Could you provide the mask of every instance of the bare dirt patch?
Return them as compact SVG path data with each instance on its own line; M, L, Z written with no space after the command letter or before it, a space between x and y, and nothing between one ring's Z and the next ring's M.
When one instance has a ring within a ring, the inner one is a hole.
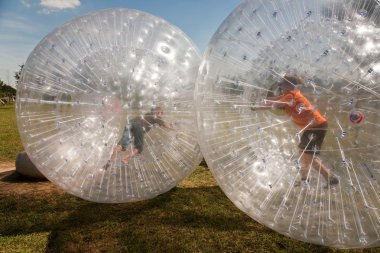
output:
M13 162L0 162L0 173L7 171L14 170L15 168L15 163Z
M13 171L7 171L5 172L0 172L0 195L3 194L32 195L35 197L44 197L48 194L63 194L64 192L49 181L45 180L39 180L31 179L21 176L17 172Z

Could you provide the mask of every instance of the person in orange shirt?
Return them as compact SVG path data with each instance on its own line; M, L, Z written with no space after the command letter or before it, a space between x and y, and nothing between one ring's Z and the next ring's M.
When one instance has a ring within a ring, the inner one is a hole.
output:
M265 101L265 106L260 108L262 109L279 108L284 109L294 123L302 129L302 133L298 147L300 150L300 160L299 158L301 180L306 182L310 166L311 165L315 170L319 171L330 185L337 184L339 183L339 179L332 173L330 169L326 167L318 156L327 131L328 125L326 118L317 110L301 92L296 86L303 83L303 79L293 73L287 73L278 84L281 91L281 95L273 97L268 97Z

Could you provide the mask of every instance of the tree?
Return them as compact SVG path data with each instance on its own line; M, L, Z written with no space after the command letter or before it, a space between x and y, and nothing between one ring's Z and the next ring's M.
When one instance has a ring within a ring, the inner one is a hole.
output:
M22 70L24 66L24 64L20 65L19 64L20 69L17 73L16 71L14 77L16 80L17 85L19 80L20 79Z
M0 81L0 97L9 96L15 95L17 90L12 87L6 84L1 80Z
M16 94L16 89L6 84L1 80L0 81L0 100L1 98L0 104L9 103L9 104L12 103L12 99Z

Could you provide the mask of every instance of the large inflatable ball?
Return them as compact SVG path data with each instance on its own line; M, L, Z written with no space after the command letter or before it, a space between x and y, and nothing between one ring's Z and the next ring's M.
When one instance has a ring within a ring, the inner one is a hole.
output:
M95 12L65 23L43 39L31 53L24 66L17 91L17 115L19 130L26 150L31 160L47 178L70 193L85 199L98 202L129 202L151 198L174 187L191 172L195 165L200 162L201 156L194 129L193 111L193 92L200 59L197 48L181 30L162 19L140 11L125 9L109 9Z
M196 106L198 131L201 149L217 181L225 193L237 207L259 222L281 233L303 241L342 248L379 246L380 240L380 136L380 2L373 0L253 0L242 2L221 25L210 41L200 68L196 91Z

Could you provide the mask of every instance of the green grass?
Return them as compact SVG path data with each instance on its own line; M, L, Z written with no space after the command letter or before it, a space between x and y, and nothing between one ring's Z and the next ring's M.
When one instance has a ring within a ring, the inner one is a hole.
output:
M48 241L49 232L43 232L41 233L33 233L24 235L20 235L5 237L0 237L0 253L11 252L28 252L32 253L39 252L44 252L46 245Z
M14 105L7 105L5 106L0 106L0 162L6 162L15 160L17 154L21 151L23 151L23 147L19 135L16 122L16 118Z
M176 188L167 193L150 200L135 203L117 204L102 204L92 203L67 194L57 189L48 182L37 182L0 180L0 218L0 252L160 252L380 252L379 249L353 250L342 251L301 242L281 235L259 224L237 209L226 197L216 185L209 171L203 167L198 167L194 173Z
M380 249L350 250L340 250L304 243L281 235L257 223L235 207L217 186L210 172L206 168L199 166L191 176L174 189L153 199L135 203L117 204L98 204L79 199L58 189L49 182L34 182L12 178L6 173L0 174L0 252L332 252L380 252ZM13 107L0 107L0 126L7 131L1 133L1 158L7 161L14 160L15 156L22 148L17 132Z
M215 184L209 171L200 166L187 180L178 187L167 193L153 199L136 203L116 204L111 205L92 203L75 197L57 190L53 187L45 189L51 182L2 182L1 184L7 191L0 191L0 248L22 252L30 250L31 245L34 252L44 251L53 252L202 252L250 252L258 250L264 252L333 252L334 250L324 247L299 242L283 236L257 223L236 208L225 196ZM199 177L208 182L207 186L198 185ZM16 188L22 188L23 192L18 192Z

